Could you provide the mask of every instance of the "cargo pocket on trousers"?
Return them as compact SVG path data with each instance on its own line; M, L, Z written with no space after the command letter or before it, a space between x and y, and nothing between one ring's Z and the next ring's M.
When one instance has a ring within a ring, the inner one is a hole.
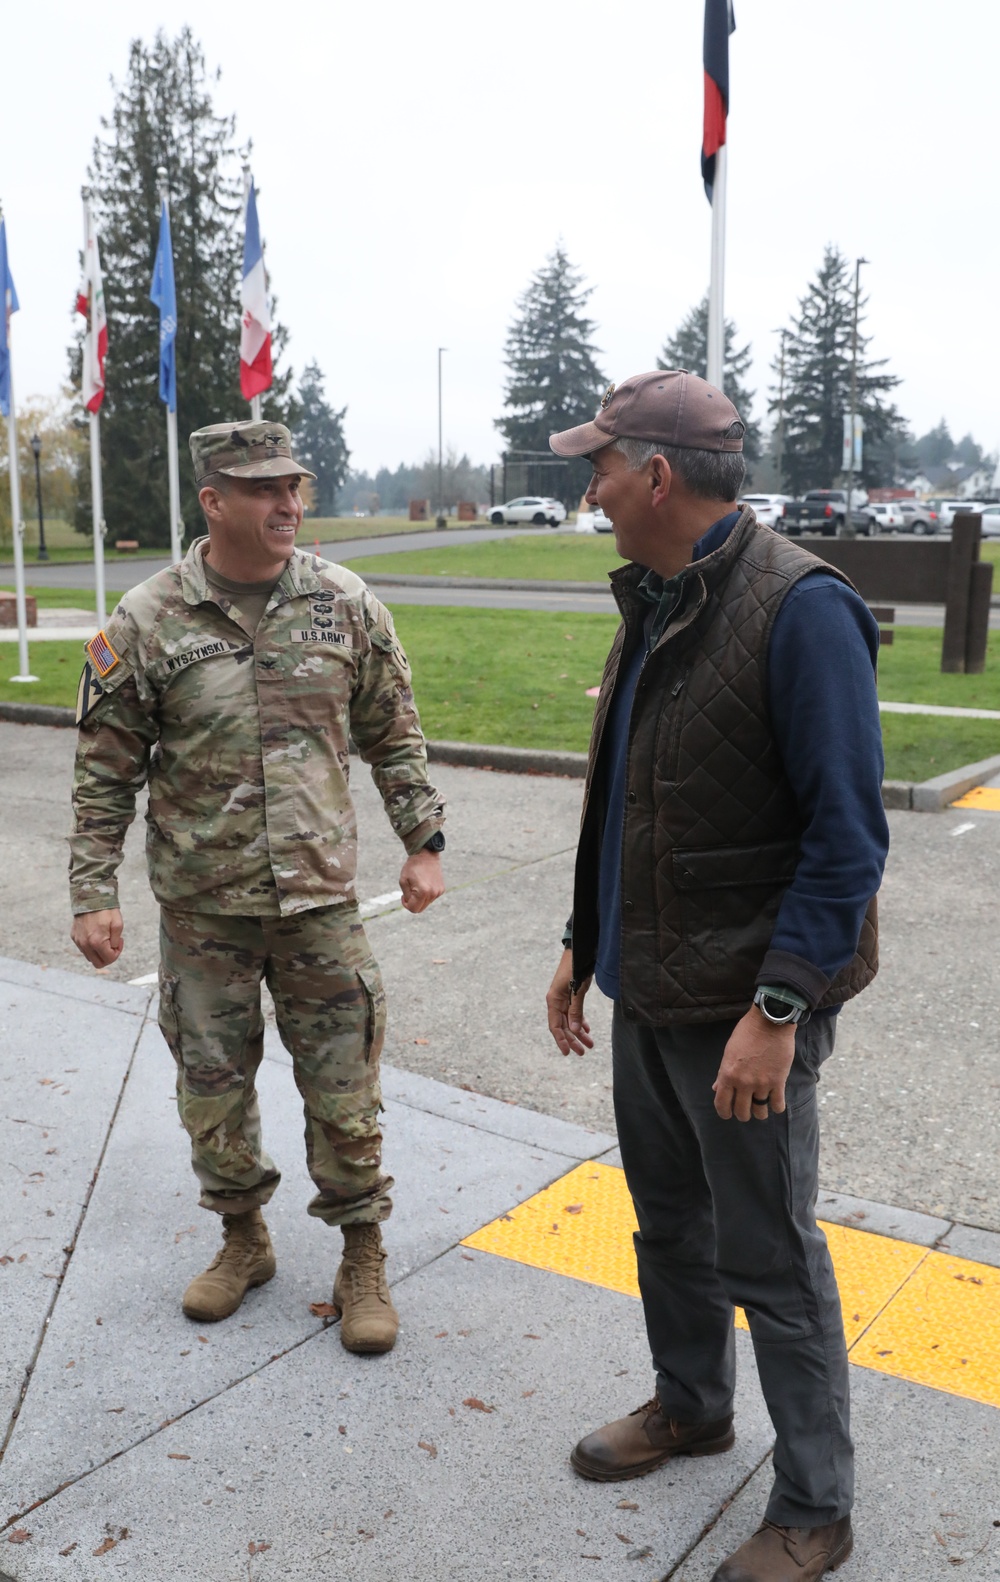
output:
M374 962L358 969L358 976L364 989L367 1010L366 1019L365 1058L367 1064L378 1060L381 1054L384 1041L386 1022L386 998L379 968Z
M176 1005L176 994L180 981L175 977L161 974L159 988L158 1024L170 1051L179 1066L181 1062L179 1017Z

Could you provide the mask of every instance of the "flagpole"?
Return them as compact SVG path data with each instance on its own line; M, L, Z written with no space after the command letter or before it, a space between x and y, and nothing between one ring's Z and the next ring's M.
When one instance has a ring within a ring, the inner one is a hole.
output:
M244 190L244 227L246 224L246 208L252 184L252 177L249 163L245 162L242 167ZM259 423L262 419L261 397L259 393L250 399L251 420Z
M711 264L707 334L707 381L719 389L723 389L725 331L724 302L726 209L727 143L723 142L715 154L715 167L712 188L712 221Z
M23 548L25 525L22 521L13 372L11 367L9 374L10 408L7 420L8 433L12 534L15 574L16 613L18 630L19 673L10 678L11 682L26 683L36 682L39 678L29 672L29 662L27 628L27 610ZM6 313L6 302L0 305ZM8 349L10 328L8 323Z
M89 421L95 597L98 626L103 627L106 617L105 567L104 562L104 541L106 526L104 518L100 437L100 413L92 411L88 413ZM89 260L89 247L92 235L92 223L89 186L82 189L84 216L85 259ZM87 332L88 341L94 334L92 303Z
M177 563L182 559L183 528L180 512L179 462L176 406L172 411L168 402L166 415L167 433L169 500L171 553L172 562ZM159 196L169 218L169 207L167 173L165 167L159 167L157 172Z

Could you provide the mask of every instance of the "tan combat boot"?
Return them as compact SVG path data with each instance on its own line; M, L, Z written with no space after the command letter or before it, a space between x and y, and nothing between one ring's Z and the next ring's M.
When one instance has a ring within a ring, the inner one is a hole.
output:
M185 1315L200 1322L214 1322L228 1317L239 1308L248 1289L262 1285L271 1279L276 1271L276 1261L267 1228L259 1208L242 1214L222 1215L223 1245L207 1269L192 1281L185 1292L182 1305Z
M340 1333L343 1346L354 1353L381 1353L391 1350L396 1340L399 1319L388 1290L384 1267L386 1258L379 1225L343 1225L344 1255L334 1280L333 1303L341 1315Z

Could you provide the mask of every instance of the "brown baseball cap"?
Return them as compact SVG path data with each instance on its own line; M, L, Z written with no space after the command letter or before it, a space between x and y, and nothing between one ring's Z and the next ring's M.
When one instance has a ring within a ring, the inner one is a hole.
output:
M729 453L742 452L745 426L732 402L717 388L687 370L669 370L640 374L608 387L593 421L550 436L550 448L558 455L568 457L585 456L623 437L682 447Z

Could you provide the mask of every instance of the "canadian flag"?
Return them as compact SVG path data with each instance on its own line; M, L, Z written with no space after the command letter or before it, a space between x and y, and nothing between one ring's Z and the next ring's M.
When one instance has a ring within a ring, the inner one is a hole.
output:
M257 213L255 188L251 180L247 198L241 300L243 310L240 343L240 380L242 394L247 401L269 389L272 383L271 329L266 277Z
M82 397L87 410L96 413L102 404L105 391L105 362L108 346L108 330L96 228L89 224L87 234L83 265L83 275L77 296L76 309L87 320L87 331L84 343L82 369Z

